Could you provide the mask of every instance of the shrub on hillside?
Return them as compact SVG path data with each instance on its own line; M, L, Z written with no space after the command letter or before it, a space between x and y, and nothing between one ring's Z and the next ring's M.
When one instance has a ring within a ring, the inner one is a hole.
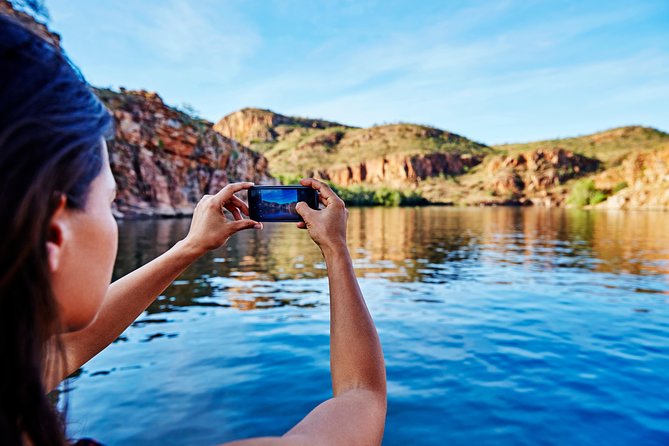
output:
M414 191L406 192L400 189L392 189L384 186L376 188L372 188L361 185L355 185L348 187L338 186L330 184L333 189L345 202L349 206L383 206L387 207L404 206L415 206L428 204L428 201L418 193Z
M597 204L606 200L608 196L605 191L600 190L596 188L593 180L587 179L583 179L574 183L567 199L568 204L580 207Z
M401 189L393 189L385 186L377 187L370 187L362 185L354 185L346 187L336 185L328 181L326 181L339 197L349 206L383 206L387 207L404 206L417 206L429 204L429 202L419 193L415 191L408 191L406 192ZM297 185L302 176L291 174L274 174L282 185Z

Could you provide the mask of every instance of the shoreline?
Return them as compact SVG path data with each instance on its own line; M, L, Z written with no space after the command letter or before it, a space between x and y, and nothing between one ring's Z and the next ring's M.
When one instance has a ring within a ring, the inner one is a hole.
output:
M572 206L550 206L534 205L530 202L525 204L497 203L462 204L450 203L432 203L413 205L387 206L377 205L346 205L350 209L373 208L415 208L438 207L461 208L524 208L528 209L563 210L573 210L615 212L669 212L668 208L648 207L614 208L599 205L582 207ZM190 218L193 216L193 212L175 212L170 214L152 213L122 213L115 210L113 212L114 218L118 221L155 220Z

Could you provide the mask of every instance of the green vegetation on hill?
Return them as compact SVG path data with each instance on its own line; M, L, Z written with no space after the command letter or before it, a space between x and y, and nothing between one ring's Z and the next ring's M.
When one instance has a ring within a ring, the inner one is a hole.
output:
M593 158L597 158L607 166L614 165L625 156L633 152L665 149L669 147L669 134L653 128L637 126L615 128L585 136L525 143L499 145L494 148L508 154L512 154L542 149L560 148Z
M461 136L434 128L411 124L390 124L363 129L344 127L332 127L324 129L278 126L276 132L284 136L276 142L257 142L250 145L254 149L260 145L274 172L289 173L301 173L345 166L391 155L406 155L406 156L444 152L471 153L491 153L492 149Z
M490 148L458 135L435 128L421 125L402 123L375 126L368 128L358 128L320 119L286 116L265 109L245 108L228 115L215 124L214 129L225 136L235 139L266 156L274 173L287 174L302 174L347 166L352 164L392 155L415 155L435 153L455 152L463 154L492 152Z
M402 206L418 206L430 204L419 192L413 191L407 191L395 188L390 188L385 186L375 187L368 187L361 185L355 185L347 187L338 186L331 184L333 189L344 201L348 206L383 206L387 207Z
M597 189L593 180L589 179L583 179L575 182L571 189L567 199L567 204L579 207L590 205L595 205L606 200L609 196L605 191Z

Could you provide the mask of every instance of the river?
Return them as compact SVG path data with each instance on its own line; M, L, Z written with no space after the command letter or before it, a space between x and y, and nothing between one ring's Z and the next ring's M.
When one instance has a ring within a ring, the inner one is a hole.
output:
M389 402L384 445L640 445L669 444L669 213L611 212L551 209L425 207L421 208L355 208L350 211L348 233L357 276L380 334L387 365ZM289 224L267 224L262 232L247 231L233 236L227 245L199 259L113 344L87 364L69 382L68 432L72 437L90 436L108 445L208 445L256 435L281 435L330 394L327 273L320 252L305 232ZM115 279L152 260L186 234L190 219L119 221L119 251L114 273Z

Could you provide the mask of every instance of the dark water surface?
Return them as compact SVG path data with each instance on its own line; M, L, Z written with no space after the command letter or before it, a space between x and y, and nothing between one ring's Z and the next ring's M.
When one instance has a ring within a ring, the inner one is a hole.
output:
M351 209L349 221L349 244L363 292L379 330L387 363L389 404L384 445L592 445L652 445L669 443L669 213L616 213L531 209L437 208ZM320 253L306 233L289 224L267 224L264 231L239 233L226 246L196 261L116 342L83 367L81 374L71 380L69 423L70 435L94 437L109 445L208 445L249 436L282 434L329 395L328 295L326 273ZM186 234L190 220L121 222L116 278L153 259Z

